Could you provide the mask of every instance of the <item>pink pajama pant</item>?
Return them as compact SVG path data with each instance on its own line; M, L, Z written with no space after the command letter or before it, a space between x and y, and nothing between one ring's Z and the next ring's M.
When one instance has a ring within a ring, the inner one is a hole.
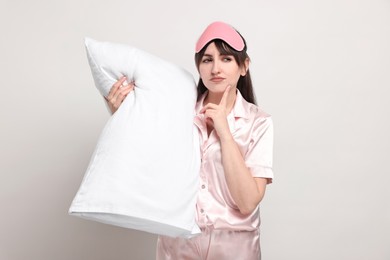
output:
M189 239L181 238L174 238L163 236L158 236L156 258L158 260L260 260L261 256L259 236L259 230L251 231L241 231L219 230L214 229L211 227L207 227L206 229L202 229L201 235Z

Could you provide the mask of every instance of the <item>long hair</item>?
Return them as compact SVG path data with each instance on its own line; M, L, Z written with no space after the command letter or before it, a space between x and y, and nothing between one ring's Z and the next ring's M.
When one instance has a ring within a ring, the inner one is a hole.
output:
M217 48L221 55L232 55L239 67L245 66L245 61L250 58L247 53L247 46L244 38L241 36L243 38L245 45L244 49L241 51L237 51L229 46L227 43L222 40L218 39L209 42L202 50L195 54L195 62L199 71L199 66L201 62L203 56L207 48L210 43L214 42ZM237 87L244 99L248 102L256 105L256 100L255 95L253 89L252 82L249 69L248 69L245 76L240 76L239 81L238 79ZM198 100L207 89L200 77L197 87L197 94Z

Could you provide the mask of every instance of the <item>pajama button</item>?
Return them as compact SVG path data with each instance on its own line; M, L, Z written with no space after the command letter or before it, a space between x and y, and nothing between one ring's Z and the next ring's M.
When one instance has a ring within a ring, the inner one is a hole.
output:
M199 212L204 213L204 210L202 209L199 210L201 211Z
M204 188L207 186L203 185L201 187L202 189L206 189Z

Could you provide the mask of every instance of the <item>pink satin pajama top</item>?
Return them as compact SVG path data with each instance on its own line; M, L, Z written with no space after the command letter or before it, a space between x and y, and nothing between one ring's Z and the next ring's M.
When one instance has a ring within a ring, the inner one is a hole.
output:
M229 191L225 178L221 157L221 149L218 137L214 129L208 137L204 115L199 112L204 105L203 102L207 92L206 92L197 103L195 110L196 114L194 122L198 128L200 136L201 162L199 191L197 203L197 222L200 227L213 226L214 229L249 231L255 230L260 226L259 207L256 208L252 214L248 215L241 214ZM271 117L258 107L246 101L237 89L237 97L233 108L227 118L230 130L242 154L247 166L254 177L268 178L268 183L272 182L273 174L272 168L273 136L273 126Z

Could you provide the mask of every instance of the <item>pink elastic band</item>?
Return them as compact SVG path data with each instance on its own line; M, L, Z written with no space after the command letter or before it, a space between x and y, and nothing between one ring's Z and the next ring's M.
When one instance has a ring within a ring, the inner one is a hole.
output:
M238 51L242 51L245 46L244 42L242 38L239 34L234 28L227 24L222 22L214 22L208 26L200 37L196 44L195 50L197 54L206 44L215 39L220 39L224 41L234 49Z

